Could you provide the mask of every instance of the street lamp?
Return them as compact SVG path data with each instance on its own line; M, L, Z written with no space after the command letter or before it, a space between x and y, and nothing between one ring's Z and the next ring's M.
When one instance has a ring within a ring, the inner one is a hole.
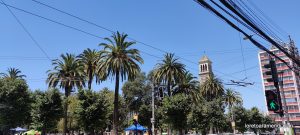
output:
M152 116L151 120L152 128L152 135L156 134L155 133L155 129L153 128L155 128L154 123L155 125L155 116L154 111L155 107L154 100L154 94L155 90L154 89L154 85L151 85L152 89Z

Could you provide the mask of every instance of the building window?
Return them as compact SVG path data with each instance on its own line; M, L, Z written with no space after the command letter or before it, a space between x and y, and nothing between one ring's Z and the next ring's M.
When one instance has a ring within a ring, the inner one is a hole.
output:
M294 83L289 83L287 84L283 84L283 88L287 88L295 86L294 85Z
M284 91L284 94L289 95L295 95L296 94L295 91Z
M286 98L286 102L290 103L291 102L297 102L297 99L295 98Z

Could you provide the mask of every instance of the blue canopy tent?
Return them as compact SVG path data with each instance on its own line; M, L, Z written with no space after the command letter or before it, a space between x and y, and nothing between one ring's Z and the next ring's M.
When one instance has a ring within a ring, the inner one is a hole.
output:
M27 129L19 127L11 129L9 129L13 131L20 132L27 131Z
M147 128L146 128L139 124L136 125L138 126L132 125L130 126L125 129L125 131L147 131Z

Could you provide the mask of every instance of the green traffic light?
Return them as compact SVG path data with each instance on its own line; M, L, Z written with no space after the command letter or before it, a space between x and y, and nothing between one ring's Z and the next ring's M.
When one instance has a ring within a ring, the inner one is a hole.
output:
M273 102L275 101L271 101L270 106L270 108L275 110L276 108L276 103Z

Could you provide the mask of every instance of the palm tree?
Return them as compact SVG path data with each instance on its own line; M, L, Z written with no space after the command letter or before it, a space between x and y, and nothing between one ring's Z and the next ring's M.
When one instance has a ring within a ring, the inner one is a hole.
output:
M242 104L243 101L239 92L233 90L229 88L230 89L226 89L226 91L224 95L224 100L226 107L227 105L229 110L231 113L231 110L234 105L238 105Z
M85 50L84 49L83 53L78 56L79 60L84 66L84 71L86 75L88 85L88 89L91 89L91 86L94 78L96 75L96 82L103 80L103 76L101 75L97 75L96 73L96 69L97 69L100 57L99 52L94 49L92 50L89 48Z
M224 102L227 107L228 105L228 109L231 114L232 114L231 119L233 122L234 120L234 115L232 113L232 107L235 105L241 105L243 101L239 92L235 91L231 89L226 89L226 91L224 95Z
M20 70L16 68L8 68L7 73L0 73L0 77L1 76L6 79L13 80L18 79L22 79L27 76L23 75L22 75Z
M213 75L209 75L211 76L207 77L207 80L203 82L200 86L200 92L203 97L208 101L212 101L215 98L217 98L221 97L224 93L224 88L222 84L221 80L220 80Z
M105 40L109 43L102 43L98 46L102 46L103 48L104 49L100 51L100 58L101 62L99 64L99 68L97 72L98 73L104 73L112 78L115 77L115 86L114 105L113 122L113 126L114 134L117 135L118 133L118 108L119 86L120 76L122 81L126 79L133 80L140 71L140 68L138 64L142 64L144 62L140 55L140 54L139 50L130 48L131 46L135 44L135 42L130 42L126 41L126 39L128 35L126 34L121 34L118 32L112 35L111 38L105 38Z
M183 93L188 94L195 90L197 90L198 82L196 79L195 81L196 77L194 77L191 73L187 71L188 72L185 72L184 76L181 81L178 85L176 93Z
M63 134L66 135L67 130L68 106L68 97L74 88L81 88L86 85L85 84L84 66L79 62L79 58L78 60L75 55L69 54L67 53L66 55L62 54L60 59L56 59L52 61L52 65L54 66L53 70L47 70L48 76L46 83L47 82L49 87L56 87L59 83L59 87L64 89L65 90L64 111L64 113Z
M178 58L175 58L175 55L172 53L168 53L164 55L164 60L163 58L162 62L157 64L155 69L154 70L154 77L156 80L156 82L161 82L167 85L167 88L168 96L171 96L171 86L175 84L179 84L184 77L185 71L186 73L185 65L180 62Z

